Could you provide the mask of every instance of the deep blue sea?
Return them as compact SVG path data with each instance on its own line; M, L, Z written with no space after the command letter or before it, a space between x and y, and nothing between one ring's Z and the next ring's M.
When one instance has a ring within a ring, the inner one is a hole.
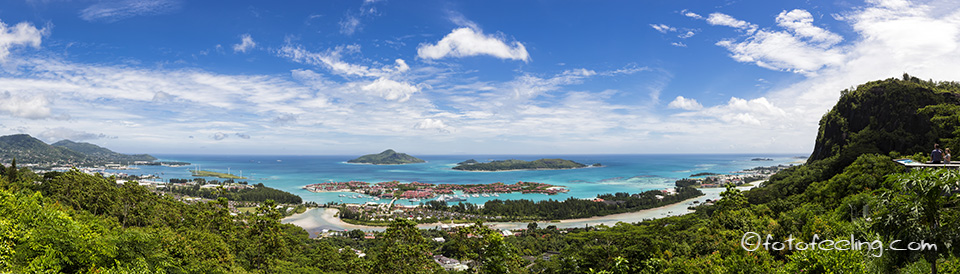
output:
M805 160L805 155L772 155L766 154L714 155L415 155L428 163L400 165L377 165L349 164L344 162L358 156L289 156L239 155L164 155L154 155L164 161L185 161L193 164L185 167L139 166L136 170L111 171L138 175L155 174L166 180L174 178L192 178L188 170L197 168L219 172L242 173L251 184L262 183L267 186L287 191L300 196L306 201L325 203L330 201L356 203L373 201L372 197L351 198L354 193L314 193L301 189L304 185L323 182L356 180L372 183L387 181L465 184L492 183L499 182L510 184L520 181L530 181L565 186L571 191L556 195L534 194L502 194L498 197L470 197L467 202L480 204L492 199L564 200L569 197L588 198L607 193L623 192L636 193L648 190L672 187L677 179L701 172L727 173L755 167L799 163ZM535 160L542 158L563 158L589 165L600 162L604 167L562 170L483 172L458 171L451 168L457 163L469 159L481 161L510 159ZM756 157L772 158L774 161L750 161ZM415 204L404 200L397 201L409 204ZM348 194L341 198L339 194Z

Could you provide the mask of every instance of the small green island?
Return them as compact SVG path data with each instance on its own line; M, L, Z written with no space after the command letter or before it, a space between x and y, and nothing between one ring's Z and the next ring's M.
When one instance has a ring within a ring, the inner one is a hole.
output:
M197 177L213 177L227 179L248 179L245 177L243 177L232 174L216 172L204 170L190 170L192 176Z
M473 159L458 163L459 164L452 169L466 171L499 171L522 170L544 170L586 168L587 165L569 160L561 159L548 159L547 158L531 161L527 161L514 159L504 160L497 160L489 162L479 162ZM595 164L592 166L599 166L599 164Z
M369 154L347 161L347 163L373 164L376 165L397 165L402 164L425 163L426 161L409 155L404 153L399 153L391 149L388 149L378 154Z

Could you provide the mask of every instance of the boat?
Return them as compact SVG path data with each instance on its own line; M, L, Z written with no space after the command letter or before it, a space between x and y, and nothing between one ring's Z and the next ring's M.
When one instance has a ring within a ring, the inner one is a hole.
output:
M480 196L484 197L492 197L488 194L485 193Z
M409 201L412 202L418 202L421 200L417 198L410 198Z
M472 194L471 197L477 198L480 196L477 194Z
M339 194L339 197L346 197L346 195L344 194Z
M493 194L494 197L500 197L500 195L498 194Z
M437 201L454 202L466 201L466 199L460 198L456 196L441 195L436 199Z

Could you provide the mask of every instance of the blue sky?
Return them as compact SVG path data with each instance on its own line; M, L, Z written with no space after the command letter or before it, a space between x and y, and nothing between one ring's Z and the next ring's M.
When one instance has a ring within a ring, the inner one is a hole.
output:
M500 153L519 154L605 153L808 153L812 148L819 118L835 103L841 90L867 81L900 76L904 71L924 79L955 80L960 64L960 5L951 1L916 2L893 0L845 1L351 1L6 0L0 8L0 134L28 133L49 142L66 139L96 143L122 152L248 154L350 154L376 152L388 148L416 154Z

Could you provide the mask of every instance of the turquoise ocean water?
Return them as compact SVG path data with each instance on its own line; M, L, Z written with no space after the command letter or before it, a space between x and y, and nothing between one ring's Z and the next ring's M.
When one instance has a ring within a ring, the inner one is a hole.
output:
M154 155L164 161L185 161L193 164L182 167L141 166L134 170L109 170L131 174L155 174L166 180L173 178L192 178L188 170L198 168L219 172L242 173L251 184L262 183L267 186L287 191L300 196L306 201L360 203L374 201L370 196L351 198L355 193L314 193L301 189L304 185L324 182L357 180L372 183L387 181L465 184L492 183L499 182L511 184L521 180L565 186L571 191L556 195L534 194L502 194L498 197L469 197L467 202L480 204L492 199L564 200L569 197L586 198L594 197L599 194L621 192L636 193L648 190L672 187L675 180L702 172L727 173L759 166L767 166L799 163L806 156L796 155L782 155L745 154L737 155L500 155L416 155L428 163L401 165L369 165L344 163L357 156L298 156L232 155ZM481 161L510 159L535 160L541 158L563 158L586 164L602 163L603 167L563 170L480 172L459 171L451 169L458 162L470 159ZM774 161L750 161L758 157L770 158ZM406 200L398 200L398 203L417 204Z

